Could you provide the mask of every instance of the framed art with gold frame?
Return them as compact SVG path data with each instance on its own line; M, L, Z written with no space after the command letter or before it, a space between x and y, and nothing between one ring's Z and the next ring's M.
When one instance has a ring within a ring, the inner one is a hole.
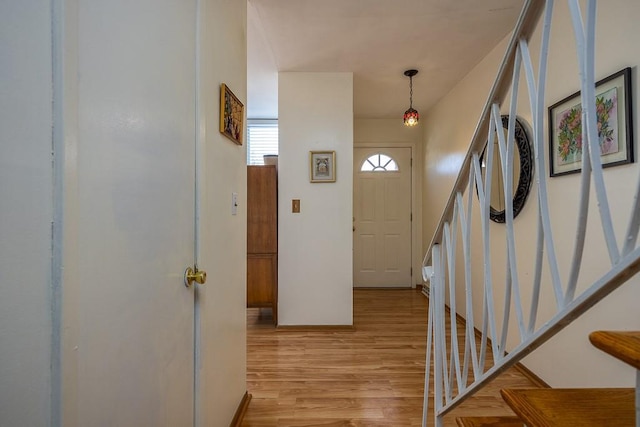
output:
M221 84L220 97L220 132L235 143L241 146L243 142L244 126L244 106L228 87L225 83Z

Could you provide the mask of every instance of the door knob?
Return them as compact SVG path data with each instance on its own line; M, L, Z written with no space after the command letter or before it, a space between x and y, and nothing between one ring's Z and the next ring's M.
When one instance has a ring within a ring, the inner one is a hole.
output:
M189 267L185 270L184 277L184 283L187 288L192 285L194 281L200 284L205 284L207 275L206 271L198 270L197 266L194 266L194 268Z

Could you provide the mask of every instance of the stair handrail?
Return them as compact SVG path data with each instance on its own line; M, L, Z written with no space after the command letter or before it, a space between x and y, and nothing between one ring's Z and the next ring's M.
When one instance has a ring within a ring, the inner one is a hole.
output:
M576 42L582 98L582 134L586 137L583 145L579 208L574 249L568 280L563 284L560 276L552 232L546 183L547 171L544 148L545 94L548 52L554 0L526 0L476 128L462 166L423 261L423 278L428 284L429 301L423 418L422 425L427 426L431 358L433 358L435 426L442 427L444 416L500 374L511 367L552 337L591 307L640 271L640 249L637 245L640 223L640 175L630 212L628 225L621 247L616 240L602 171L597 124L595 84L595 38L596 0L587 0L585 22L579 0L568 0ZM510 201L512 192L514 139L519 83L522 67L525 74L531 109L538 210L537 245L532 297L528 320L523 310L517 268L512 205L507 202L505 210L507 267L502 331L498 332L494 308L489 231L490 200L494 139L497 135L505 196ZM576 293L584 246L589 202L592 180L611 268L582 292ZM472 307L470 223L474 196L479 198L484 263L483 286L483 311L479 355L476 347L476 330ZM456 264L458 228L461 232L466 303L466 328L464 332L464 355L460 361L458 333L456 323ZM552 318L536 329L537 313L545 251L557 310ZM508 354L505 350L512 303L515 308L520 341ZM542 18L541 44L536 77L528 44ZM509 115L506 139L502 131L500 110L509 93ZM487 151L484 179L481 173L480 158L485 146ZM452 333L448 345L446 338L447 313ZM493 365L485 369L489 350L493 355ZM473 382L467 384L469 372L473 373ZM449 307L445 306L449 288ZM640 387L639 373L637 391Z

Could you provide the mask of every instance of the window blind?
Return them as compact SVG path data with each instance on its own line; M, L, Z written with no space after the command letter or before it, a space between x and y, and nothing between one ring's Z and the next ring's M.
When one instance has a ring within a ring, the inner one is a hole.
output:
M252 165L264 165L263 155L278 155L278 127L277 120L266 120L254 121L248 120L247 160L247 164Z

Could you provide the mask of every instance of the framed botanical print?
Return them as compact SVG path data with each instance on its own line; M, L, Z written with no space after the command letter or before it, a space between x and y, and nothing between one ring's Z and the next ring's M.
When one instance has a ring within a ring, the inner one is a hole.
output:
M596 111L600 151L603 167L608 167L634 162L631 87L631 68L626 68L596 83ZM550 177L580 172L581 164L583 137L582 132L582 105L580 92L577 92L549 107L549 141Z

